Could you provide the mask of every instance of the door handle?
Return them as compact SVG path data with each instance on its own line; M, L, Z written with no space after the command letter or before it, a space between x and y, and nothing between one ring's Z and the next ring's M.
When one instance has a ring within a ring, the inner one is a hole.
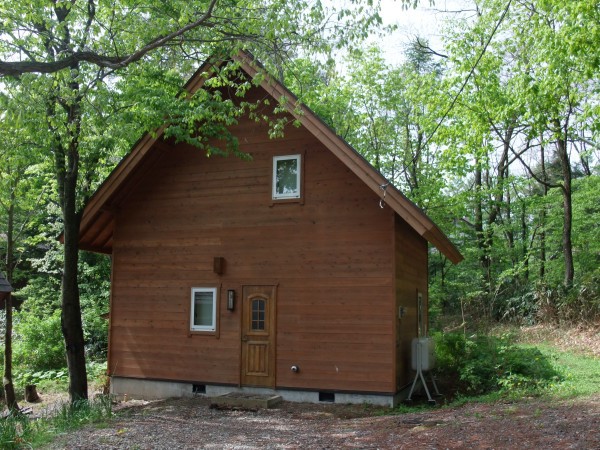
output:
M241 339L243 342L247 342L248 341L248 337L245 335L243 335Z

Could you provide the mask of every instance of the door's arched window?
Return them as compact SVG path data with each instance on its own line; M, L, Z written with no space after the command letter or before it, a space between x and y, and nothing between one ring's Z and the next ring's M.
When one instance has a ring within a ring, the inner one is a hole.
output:
M251 305L251 330L257 331L261 330L265 330L265 318L266 300L261 298L257 298L252 300Z

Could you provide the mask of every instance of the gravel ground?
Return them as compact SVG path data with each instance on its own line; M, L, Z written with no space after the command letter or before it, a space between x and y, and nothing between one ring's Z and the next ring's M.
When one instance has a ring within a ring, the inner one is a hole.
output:
M275 409L254 411L210 408L208 400L204 398L186 399L173 399L155 402L128 402L117 407L117 418L104 428L90 426L59 438L46 449L319 449L341 449L346 448L369 449L529 449L600 449L600 395L589 398L551 403L536 399L526 399L517 403L471 404L455 408L437 408L418 413L395 415L381 415L385 410L358 405L321 405L290 403L285 402Z

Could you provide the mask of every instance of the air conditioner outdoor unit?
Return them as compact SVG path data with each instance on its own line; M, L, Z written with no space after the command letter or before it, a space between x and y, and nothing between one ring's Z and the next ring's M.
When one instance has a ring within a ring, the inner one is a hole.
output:
M412 369L416 371L420 370L425 372L432 370L435 366L435 355L434 340L429 337L424 337L422 338L414 338L411 345L412 365Z
M427 337L426 322L426 313L423 302L422 294L417 290L417 336L411 341L411 358L412 368L416 373L412 385L408 394L407 401L412 401L412 395L419 380L426 393L430 403L435 404L436 402L432 397L428 388L424 375L425 372L429 372L436 395L440 395L432 371L435 366L435 351L433 338Z
M432 338L428 337L422 337L420 338L413 338L411 345L411 351L412 369L416 371L415 377L408 395L406 401L412 401L412 395L418 380L419 380L427 395L429 403L434 404L437 402L432 397L427 385L424 375L425 372L429 372L434 389L435 395L440 395L431 370L435 367L435 359L434 342Z

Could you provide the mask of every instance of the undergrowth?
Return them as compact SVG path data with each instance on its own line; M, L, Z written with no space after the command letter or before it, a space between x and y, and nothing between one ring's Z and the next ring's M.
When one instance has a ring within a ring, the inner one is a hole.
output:
M555 343L549 343L544 340L532 342L530 335L527 342L523 343L523 330L518 328L511 329L503 328L501 333L472 334L460 332L434 334L436 354L436 377L445 397L443 403L452 406L458 406L470 402L493 402L501 400L519 400L524 398L539 397L551 400L558 400L600 394L600 358L585 352L563 349ZM418 412L424 405L411 406L401 405L394 412Z
M523 394L532 395L541 393L550 386L563 381L563 374L552 360L552 356L542 353L537 347L527 347L516 344L509 335L495 336L475 334L468 336L462 333L435 334L437 367L438 377L445 377L456 382L453 388L457 396L472 396L496 393L507 395Z
M88 401L83 400L70 404L63 404L57 409L38 419L31 419L24 415L19 414L0 420L0 448L7 450L29 448L51 441L57 435L74 429L90 423L103 423L112 417L112 406L109 396L100 396Z

